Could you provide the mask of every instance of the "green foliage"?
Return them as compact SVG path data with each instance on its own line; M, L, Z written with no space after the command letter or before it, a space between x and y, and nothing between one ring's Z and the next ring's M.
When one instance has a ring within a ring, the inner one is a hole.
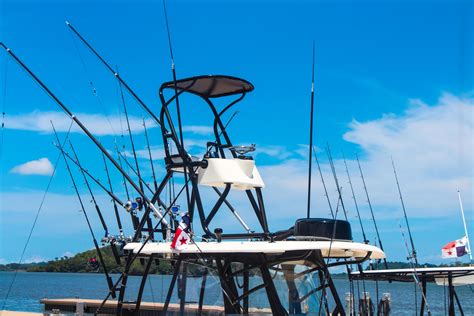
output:
M25 267L26 271L31 272L61 272L84 273L103 273L102 267L95 269L88 264L90 258L95 257L99 260L99 257L95 249L93 249L80 253L79 253L72 257L67 257L57 258L41 265L36 265ZM117 264L110 247L102 247L101 251L104 261L109 273L121 273L125 264L125 258L121 258L121 265ZM173 269L169 261L159 260L159 264L153 263L150 270L150 274L168 274L172 273ZM145 268L145 262L140 262L140 260L136 260L132 265L130 271L130 275L142 275Z

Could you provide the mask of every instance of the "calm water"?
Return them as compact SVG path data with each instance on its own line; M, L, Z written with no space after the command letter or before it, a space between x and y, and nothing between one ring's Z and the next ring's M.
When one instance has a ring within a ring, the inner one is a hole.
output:
M5 305L6 310L16 310L41 312L43 307L38 301L42 298L60 298L74 297L103 299L107 292L105 281L102 275L96 274L52 273L33 273L19 272L9 297ZM390 292L392 299L392 307L393 315L414 315L414 284L396 283L389 284L380 282L379 287L379 293ZM170 276L164 276L152 275L144 293L143 301L163 301L170 281ZM427 299L431 309L432 315L445 315L444 299L446 294L444 287L428 284L428 295ZM456 287L457 294L463 305L465 315L474 315L474 293L469 286ZM208 280L208 288L205 298L205 304L222 304L222 296L217 278L211 276ZM0 272L0 310L5 302L4 297L14 274L10 272ZM196 301L199 295L200 278L189 278L187 286L187 296L189 301ZM259 307L267 307L264 290L260 290L251 296L250 304ZM346 279L334 279L340 296L344 302L345 293L349 291L349 284ZM140 277L130 277L128 288L129 293L137 293ZM375 284L371 282L365 282L365 288L375 300ZM256 277L250 281L255 285L260 284L261 280ZM313 300L308 300L308 304L311 309L311 302L318 302L315 296ZM276 282L277 287L282 286L285 282L281 280ZM281 299L285 304L287 297L283 293ZM359 283L361 293L364 284ZM175 293L173 301L178 301ZM116 279L117 275L112 276Z

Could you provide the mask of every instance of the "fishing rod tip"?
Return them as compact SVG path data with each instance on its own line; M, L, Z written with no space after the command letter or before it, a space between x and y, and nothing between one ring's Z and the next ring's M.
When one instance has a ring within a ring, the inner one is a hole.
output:
M66 25L70 26L70 22L66 20L66 22L65 20Z

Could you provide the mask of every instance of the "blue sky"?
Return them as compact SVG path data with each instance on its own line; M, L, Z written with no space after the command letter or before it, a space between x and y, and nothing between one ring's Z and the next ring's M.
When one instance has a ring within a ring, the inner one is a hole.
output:
M461 189L469 227L473 236L473 145L474 99L473 31L474 9L471 1L387 1L375 2L283 1L203 2L167 1L178 77L206 74L227 74L248 79L256 88L238 107L239 113L229 128L235 143L257 143L256 159L267 185L265 192L271 226L274 230L291 226L296 218L305 216L306 158L310 89L312 39L316 41L315 137L318 148L330 143L356 239L361 240L340 151L345 151L369 239L374 242L375 238L355 161L355 153L359 154L389 260L402 260L406 258L398 225L401 213L389 156L394 157L421 261L440 262L440 248L446 243L463 236L456 190ZM119 65L122 76L153 109L160 109L157 94L160 84L171 79L170 62L161 1L45 2L5 1L1 3L0 38L35 71L44 82L96 133L107 148L111 149L124 124L118 104L117 85L113 78L83 46L72 37L63 21L68 20L113 64ZM48 174L57 157L49 124L51 118L64 138L69 122L56 105L2 52L1 106L6 115L1 161L0 216L1 233L0 261L5 262L17 261L49 178L49 175L27 175L30 166L35 172ZM59 166L25 258L29 260L47 259L91 248L90 238L62 161ZM187 142L195 153L202 152L202 144L212 137L200 126L210 126L209 117L194 98L188 100L184 117ZM70 137L78 149L83 163L105 181L99 153L81 133L73 132ZM145 145L140 120L146 115L128 95L127 101L138 148L143 151ZM327 216L328 211L316 168L314 172L313 216ZM158 173L163 174L160 152L161 136L152 122L148 122ZM324 153L318 152L333 202L337 198ZM151 180L149 162L140 158L140 164L147 180ZM112 210L107 198L96 190L103 209ZM117 189L125 200L118 173L111 174ZM235 195L236 202L253 223L243 202ZM96 231L100 236L99 222L89 206ZM38 165L17 166L44 158ZM101 100L91 94L91 80ZM88 202L85 188L80 180L81 193Z

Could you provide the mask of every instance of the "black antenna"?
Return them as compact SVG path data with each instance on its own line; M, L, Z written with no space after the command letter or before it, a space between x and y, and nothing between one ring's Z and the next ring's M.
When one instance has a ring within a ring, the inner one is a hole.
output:
M113 283L106 266L99 246L92 228L85 208L77 186L65 155L63 153L63 158L65 162L68 173L70 177L76 194L78 199L81 206L82 213L83 213L86 220L87 225L92 237L95 248L99 258L100 263L104 271L111 296L115 298L115 291L113 291ZM61 146L59 138L52 122L50 120L58 145L56 146Z
M315 158L320 175L323 186L329 207L333 220L335 218L331 202L328 194L327 189L324 178L322 172L316 152L313 146L314 154Z
M152 175L154 183L155 193L158 189L158 186L156 178L155 172L151 150L149 140L145 119L143 117L143 124L145 135L146 142L148 150L150 165L151 165Z
M408 230L409 238L412 250L411 256L412 256L415 261L415 264L418 265L417 254L412 236L411 231L409 224L405 206L400 187L398 179L398 177L394 163L393 159L391 156L391 160L394 173L398 190L399 195L402 206L403 211L406 225Z
M102 225L105 232L105 237L109 236L108 228L106 224L102 214L99 206L96 200L86 176L84 172L85 171L80 170L87 188L89 192L91 197L91 201L94 205ZM78 161L79 161L77 154L71 142L72 141L69 141L70 147L74 156L77 162Z
M307 218L310 218L311 198L311 187L312 181L311 177L312 173L312 162L313 140L313 127L314 105L314 85L315 51L315 41L313 41L312 52L312 76L311 91L310 122L310 126L309 149L309 155L308 176L307 211ZM332 214L332 209L331 212Z
M348 219L347 214L344 203L342 197L342 193L341 188L339 184L335 168L333 161L332 155L330 149L328 142L326 145L326 150L330 165L335 182L337 188L338 196L338 200L340 200L340 204L343 210L346 222Z
M384 251L377 224L375 218L373 210L371 203L366 185L364 176L361 167L358 155L356 153L356 157L359 169L363 184L364 189L371 214L372 219L375 229L379 245L382 251ZM388 269L388 265L385 257L384 260L384 264L386 269Z
M161 122L156 116L134 91L130 87L120 76L98 53L85 39L67 20L66 24L75 35L84 43L99 60L103 63L106 68L112 72L112 73L127 90L138 102L143 108L153 119L161 127Z
M344 153L343 151L342 153L343 159L345 166L346 172L348 177L348 181L350 186L351 191L357 214L357 215L361 229L364 241L364 243L368 244L370 242L369 241L366 237L365 231L363 226L357 201L355 195L351 179L346 160Z
M179 96L177 84L177 79L174 58L172 47L171 35L169 25L166 6L165 0L163 0L163 6L165 18L168 40L171 62L171 67L174 85L175 99L177 109L177 113L180 141L179 139L180 144L178 146L178 151L182 157L183 161L188 158L184 153L184 142L182 126L180 107L179 100ZM183 168L184 174L184 180L186 184L185 191L186 189L186 196L188 208L191 209L189 191L187 177L188 179L187 168L185 167Z

